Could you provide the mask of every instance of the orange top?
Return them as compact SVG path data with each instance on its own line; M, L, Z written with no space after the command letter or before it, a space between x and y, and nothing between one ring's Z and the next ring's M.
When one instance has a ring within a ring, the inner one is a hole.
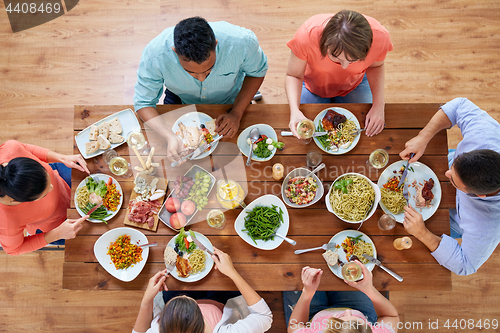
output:
M384 60L387 53L393 49L389 32L376 20L367 16L363 16L368 20L373 32L373 39L371 47L364 61L358 61L349 65L346 69L342 69L341 65L332 61L327 57L322 57L319 45L321 34L325 25L334 14L320 14L311 17L298 29L294 36L287 44L287 45L298 58L307 61L304 80L307 89L313 93L323 98L328 97L344 96L358 86L362 80L367 68L373 64Z
M204 318L207 322L213 331L217 324L221 321L224 307L222 303L207 299L200 299L196 300Z
M14 140L9 140L0 146L0 164L6 163L15 158L20 157L26 157L37 161L42 164L50 176L53 189L45 197L40 200L31 202L24 202L18 205L12 206L5 205L0 203L0 242L4 250L11 255L17 255L33 251L41 248L47 245L43 234L39 234L35 235L37 229L47 232L59 226L67 218L67 210L70 206L71 190L62 177L60 177L57 171L53 170L47 162L48 149L28 144L23 144ZM23 232L24 229L33 236L24 237Z

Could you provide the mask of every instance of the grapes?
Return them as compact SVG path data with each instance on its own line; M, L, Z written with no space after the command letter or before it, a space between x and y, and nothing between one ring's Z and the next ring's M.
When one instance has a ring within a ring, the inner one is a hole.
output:
M200 210L207 205L208 201L207 195L209 188L211 184L211 178L207 173L202 171L198 171L195 175L195 179L189 192L189 194L186 199L191 200L196 203L198 210Z
M180 198L183 199L187 197L190 189L194 183L191 177L187 177L183 176L182 178L178 175L176 180L174 183L174 188L173 190L175 195Z

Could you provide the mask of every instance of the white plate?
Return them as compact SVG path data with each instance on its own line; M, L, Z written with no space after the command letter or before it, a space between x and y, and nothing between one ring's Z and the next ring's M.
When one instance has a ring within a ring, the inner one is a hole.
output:
M416 189L411 185L414 181L423 185L425 180L429 180L431 177L434 181L434 186L432 190L434 197L432 201L432 207L416 208L422 215L424 221L430 218L438 209L441 199L442 194L439 180L435 173L427 166L420 162L414 162L409 165L409 170L407 174L408 194L409 202L415 209L415 203ZM383 171L378 180L378 187L382 188L385 183L392 177L397 175L401 177L401 173L393 173L393 171L399 172L400 169L406 164L407 160L401 160L390 165ZM384 212L395 216L396 221L403 223L404 217L404 213L396 214L398 215L393 214L383 205L382 201L379 201L380 206ZM411 167L414 171L412 172Z
M276 232L284 236L287 235L289 227L289 215L286 207L282 200L274 195L264 195L253 201L240 213L234 223L234 227L239 236L247 243L257 248L264 250L272 250L277 248L284 240L276 236L275 235L274 240L262 241L264 240L256 240L257 244L251 239L245 231L241 231L245 228L245 217L247 216L247 212L251 211L255 206L265 206L270 207L274 205L281 208L283 212L283 222Z
M122 133L119 134L124 137L124 141L120 143L115 144L111 143L111 148L115 148L125 143L130 132L136 132L141 130L139 123L135 114L131 109L126 109L113 114L93 124L93 125L98 126L104 121L108 121L118 116L118 118L122 127ZM75 140L80 152L85 159L88 159L100 155L105 151L100 149L94 153L87 155L86 153L85 144L89 142L89 132L91 125L80 132L75 136Z
M355 121L357 129L361 129L360 124L355 115L349 111L343 108L337 107L331 107L333 108L328 108L322 111L315 117L314 122L315 128L317 128L323 118L328 110L332 109L337 112L346 116L348 120ZM348 148L340 148L336 151L328 150L324 148L316 137L313 138L317 146L322 150L327 153L335 155L339 155L347 153L355 147L359 141L361 135L357 135L354 140Z
M347 173L338 177L333 181L331 186L325 197L325 203L328 211L334 214L340 219L345 222L350 223L360 223L365 221L369 219L373 215L377 208L378 202L380 201L381 195L380 191L376 184L373 183L370 179L365 176L361 174L355 173ZM334 212L330 202L330 194L333 188L333 184L342 177L347 175L355 175L363 178L367 180L374 190L375 194L375 199L372 207L370 211L364 219L360 221L356 221L356 222L343 219Z
M292 203L288 197L286 197L285 190L288 184L289 179L299 176L305 176L311 171L305 168L296 168L289 173L285 178L282 184L282 188L281 192L283 200L288 206L296 208L302 208L310 206L314 204L318 201L323 197L324 191L323 185L320 179L313 173L311 175L316 182L318 186L314 199L310 202L306 204L299 205L299 204Z
M109 178L112 178L113 182L116 186L116 188L119 192L121 194L120 198L120 202L118 206L116 211L111 211L107 210L107 211L112 213L113 214L103 220L107 221L111 219L119 212L123 202L123 192L121 187L118 181L112 177L108 175L104 174L93 174L88 177L93 177L93 178L98 180L98 181L102 180L106 183L107 183ZM80 209L76 203L76 196L78 189L84 186L86 186L86 177L85 179L81 181L77 188L75 192L74 203L75 201L75 206L78 212L82 217L86 214ZM102 223L102 221L90 218L86 220L92 222L97 223Z
M377 254L375 246L372 240L365 234L359 231L355 230L345 230L338 233L331 238L329 244L333 242L340 247L333 251L338 253L340 261L347 263L348 261L345 253L341 246L343 242L348 236L355 237L362 235L361 239L367 243L372 244L373 250L373 257L377 259ZM328 266L333 273L338 277L343 280L344 280L341 273L341 267L337 264L333 266ZM368 270L372 271L376 265L370 262L365 265Z
M270 138L271 138L275 141L278 141L277 135L273 128L269 125L265 124L256 124L251 126L250 126L243 130L238 137L237 142L238 147L240 151L241 151L243 155L248 156L250 147L247 142L247 138L249 138L250 131L255 127L259 128L260 135L265 135ZM265 158L258 157L252 154L252 160L261 162L262 161L267 161L273 158L277 150L275 147L269 157Z
M192 274L186 278L179 277L177 271L177 267L172 271L171 276L180 281L185 282L195 282L200 280L207 276L211 270L214 264L214 261L208 253L204 252L206 257L205 269L198 273ZM208 238L200 233L195 231L193 231L197 239L210 250L213 252L213 246ZM175 238L179 235L175 235L168 243L167 246L173 248L175 247ZM189 235L189 230L185 232Z
M177 119L172 127L172 132L176 133L180 131L178 123L182 122L186 127L197 127L199 128L201 124L204 124L213 120L210 116L204 113L200 112L191 112L181 116ZM218 140L216 143L212 145L209 151L204 152L192 160L201 159L205 157L210 155L216 148L219 142Z
M140 273L144 267L148 257L149 251L149 247L142 250L142 261L125 269L116 269L110 257L107 253L110 245L117 240L119 236L129 235L131 239L131 244L139 245L148 243L148 239L143 233L138 230L126 227L120 227L108 231L101 236L96 242L94 246L94 254L101 266L114 277L122 281L128 282L134 280Z

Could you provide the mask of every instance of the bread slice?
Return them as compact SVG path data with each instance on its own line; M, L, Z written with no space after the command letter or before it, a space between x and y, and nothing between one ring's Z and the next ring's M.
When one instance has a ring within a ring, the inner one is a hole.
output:
M89 132L89 140L92 141L96 141L98 137L99 133L97 126L93 125L91 125Z
M109 121L108 120L109 128L110 132L118 134L122 133L122 127L120 122L118 118L116 117Z
M109 126L107 122L102 122L99 126L98 125L99 135L102 135L107 139L109 135Z
M99 143L96 141L90 141L85 144L85 150L87 155L89 155L95 153L99 148Z
M338 253L334 252L331 250L327 250L324 254L323 252L323 256L325 260L329 266L333 266L337 264L339 256L338 257Z
M124 141L124 137L118 134L111 131L108 138L109 141L114 144L120 143Z
M215 137L217 133L215 132L216 124L215 126L215 121L213 118L211 121L207 122L204 124L206 128L207 128L209 132L212 136L213 137Z
M111 147L111 143L108 140L103 134L99 134L98 138L99 148L104 150L109 148Z

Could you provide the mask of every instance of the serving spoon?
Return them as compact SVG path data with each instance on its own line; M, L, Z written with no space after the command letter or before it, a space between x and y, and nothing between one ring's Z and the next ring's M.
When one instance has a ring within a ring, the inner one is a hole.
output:
M254 127L250 132L249 137L251 139L250 150L246 164L246 166L250 166L253 152L253 145L255 142L255 141L259 139L260 133L259 129L258 127Z

